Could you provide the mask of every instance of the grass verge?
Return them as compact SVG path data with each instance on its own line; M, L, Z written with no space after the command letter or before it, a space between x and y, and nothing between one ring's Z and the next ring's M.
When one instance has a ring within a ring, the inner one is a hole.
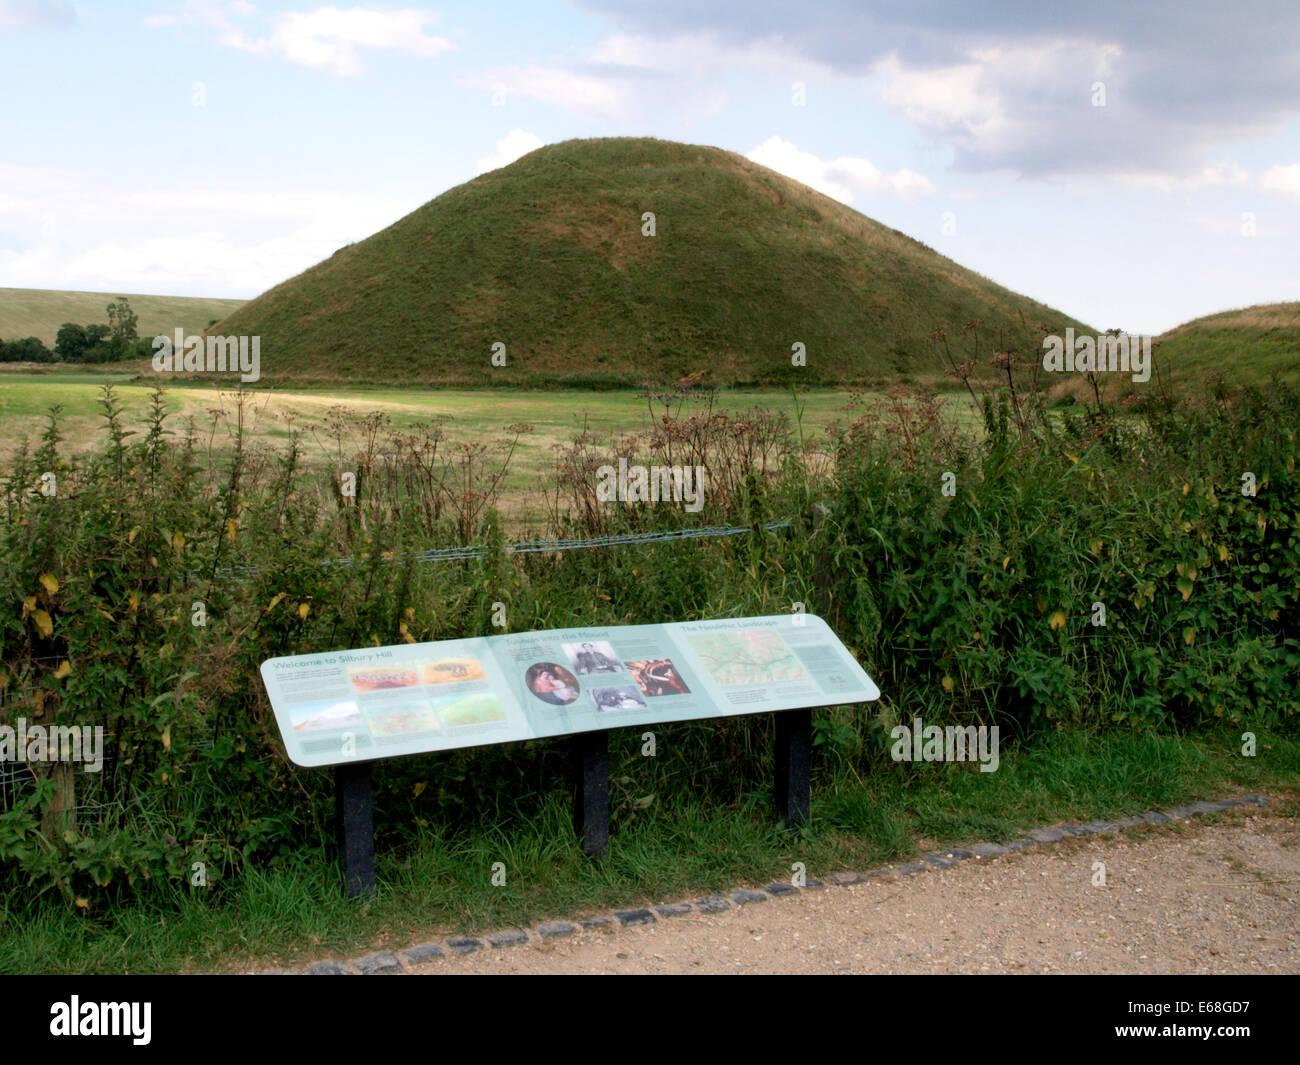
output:
M851 769L824 766L814 793L814 821L799 837L786 836L771 820L765 795L753 793L731 808L708 807L686 796L649 805L615 804L611 858L597 863L581 858L573 841L566 796L559 787L520 823L455 833L428 826L401 850L378 847L379 892L374 900L344 900L333 854L325 847L264 868L250 869L238 884L175 893L103 913L62 911L12 894L0 903L0 973L132 973L238 971L300 965L324 957L352 957L456 933L474 934L617 907L670 901L730 890L741 884L789 880L792 862L804 862L810 878L907 859L930 846L1012 838L1037 825L1120 817L1175 804L1259 791L1273 795L1279 815L1300 815L1300 741L1261 734L1256 757L1241 757L1239 732L1186 737L1072 733L1027 747L1004 749L997 773L980 773L974 765L882 763L861 779ZM491 885L494 862L505 863L506 884ZM638 767L630 761L611 774L634 778Z

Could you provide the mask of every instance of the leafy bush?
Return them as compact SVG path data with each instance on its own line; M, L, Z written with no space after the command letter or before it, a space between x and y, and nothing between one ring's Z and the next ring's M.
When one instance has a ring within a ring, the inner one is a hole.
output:
M956 433L933 398L895 393L839 432L832 453L805 447L788 424L755 416L686 416L665 408L653 433L618 444L635 461L693 461L729 471L703 511L662 520L746 525L747 535L549 554L509 554L495 505L514 444L496 453L446 442L440 426L393 435L380 417L332 416L339 469L305 466L296 432L277 451L250 447L232 418L230 448L207 451L197 425L173 426L157 392L149 422L133 437L106 389L102 446L72 458L62 452L57 407L36 449L20 448L0 486L0 714L8 722L102 726L107 744L99 774L55 764L0 764L0 882L94 906L164 883L185 885L200 867L215 890L246 870L326 847L331 837L331 778L288 763L257 670L268 656L489 634L493 603L505 602L512 631L786 612L798 601L828 619L886 693L877 708L821 715L815 732L824 772L860 771L887 757L887 726L916 713L952 724L995 723L1020 736L1071 729L1202 730L1224 722L1294 730L1300 719L1300 494L1295 467L1300 398L1282 388L1174 408L1157 404L1122 419L1091 410L1050 420L1008 394L983 401L986 433L977 441ZM450 831L529 815L563 784L563 745L540 741L383 763L376 774L379 823L395 845L434 822ZM653 770L665 786L733 803L766 786L772 722L756 717L674 725ZM557 535L607 534L650 527L642 508L594 506L585 491L593 449L582 438L558 455L551 510ZM484 556L434 564L408 561L423 551L470 541L489 545ZM356 497L340 492L338 471L357 471ZM772 533L761 523L783 517L790 526ZM642 795L616 815L634 817Z

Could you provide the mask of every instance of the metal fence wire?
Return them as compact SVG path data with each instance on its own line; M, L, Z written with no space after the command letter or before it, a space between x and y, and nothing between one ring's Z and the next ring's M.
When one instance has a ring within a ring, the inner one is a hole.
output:
M755 532L755 526L707 526L707 527L613 535L581 539L527 541L505 546L506 554L516 554L561 552L627 545L661 543L700 539L713 539ZM381 559L387 563L411 563L468 560L486 556L490 549L484 545L431 549L424 552ZM255 566L224 567L218 572L223 576L236 578L256 575L261 569ZM350 567L358 563L352 557L321 560L318 564L324 567L337 566ZM757 527L772 533L792 526L790 519L765 523Z

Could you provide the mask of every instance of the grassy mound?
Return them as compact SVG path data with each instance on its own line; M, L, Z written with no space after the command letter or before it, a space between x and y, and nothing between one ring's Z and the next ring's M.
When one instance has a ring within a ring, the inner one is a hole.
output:
M936 378L943 371L929 334L981 318L983 335L1029 352L1041 325L1054 331L1082 324L965 269L926 246L733 152L643 138L572 140L546 147L441 195L386 229L352 246L232 312L211 333L259 335L264 380L632 388L648 380L669 381L700 371L718 385L870 385L910 378ZM795 343L806 346L806 367L791 366ZM506 367L491 365L496 343L505 344ZM654 212L655 236L643 235L645 212Z

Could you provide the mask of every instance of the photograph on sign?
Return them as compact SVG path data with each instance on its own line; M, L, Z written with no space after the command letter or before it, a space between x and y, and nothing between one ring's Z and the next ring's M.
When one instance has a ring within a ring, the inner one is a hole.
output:
M826 624L810 614L694 622L556 630L275 658L263 663L262 673L289 757L300 765L324 766L377 757L436 751L602 730L610 727L662 723L870 701L879 697L878 689Z

